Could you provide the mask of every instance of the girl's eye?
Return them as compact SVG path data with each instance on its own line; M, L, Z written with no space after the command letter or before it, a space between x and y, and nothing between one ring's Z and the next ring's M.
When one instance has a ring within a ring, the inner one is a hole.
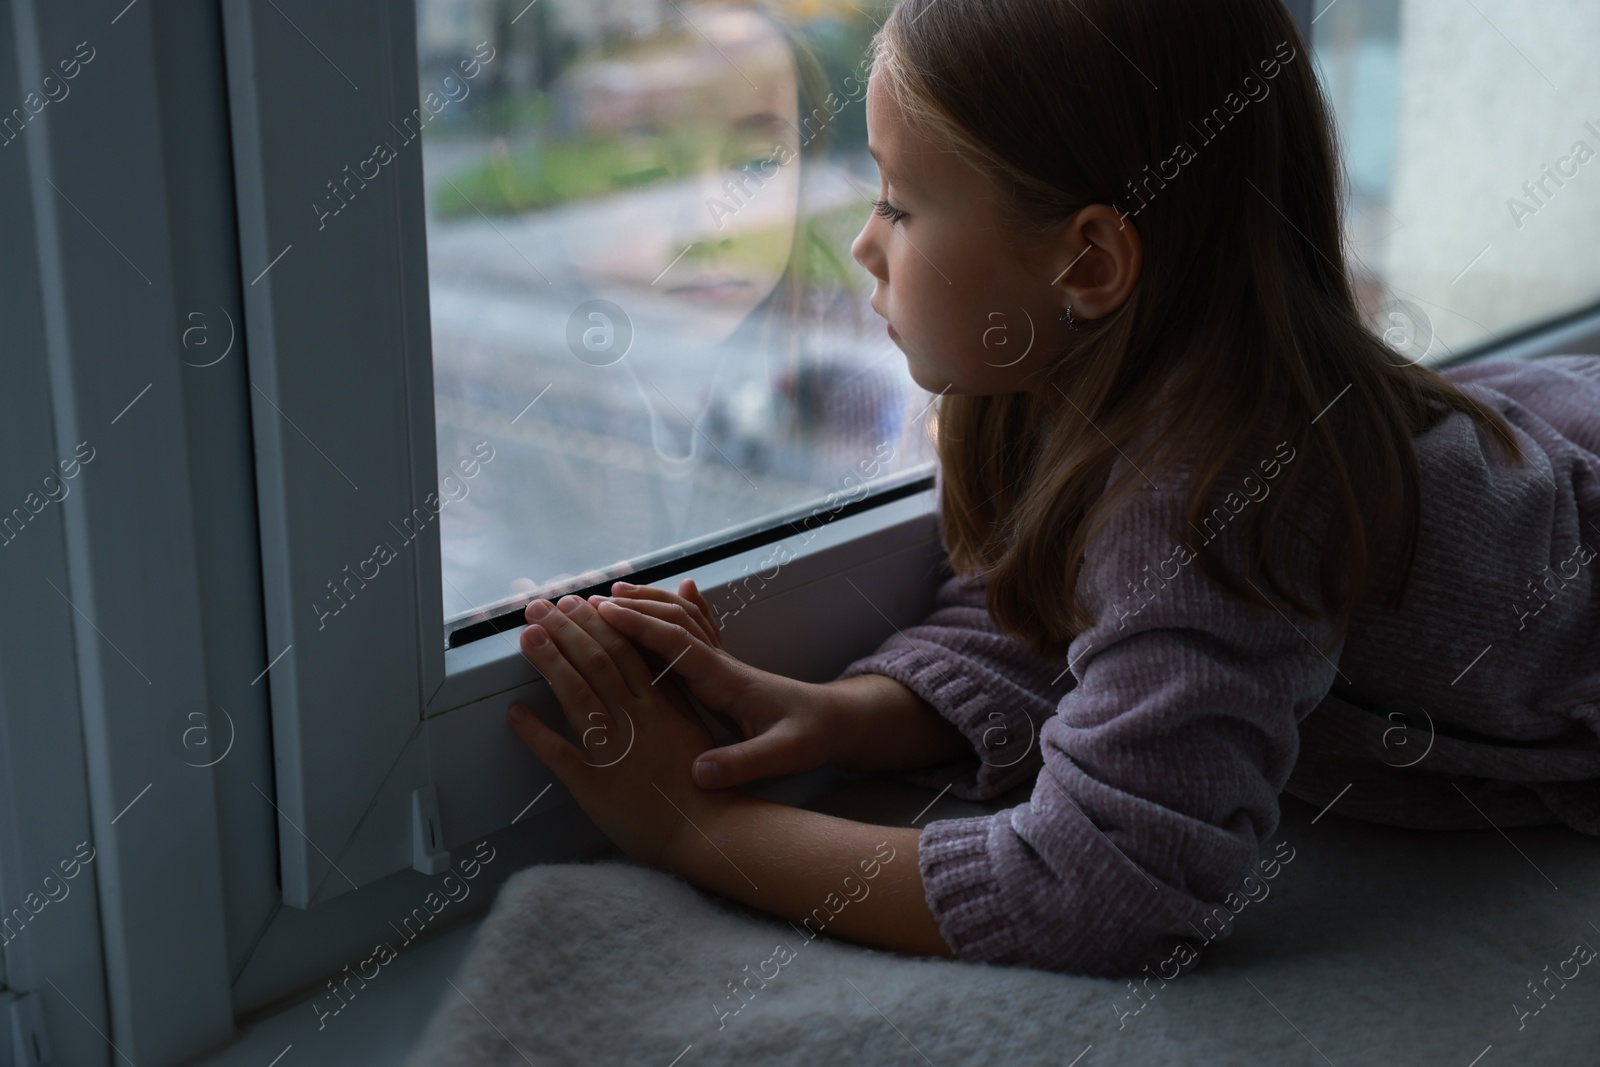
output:
M879 199L875 206L875 214L888 220L892 224L900 222L908 216L907 212L894 207L885 199Z

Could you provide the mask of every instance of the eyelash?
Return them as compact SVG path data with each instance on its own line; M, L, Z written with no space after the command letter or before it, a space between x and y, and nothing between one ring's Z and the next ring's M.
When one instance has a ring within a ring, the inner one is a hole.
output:
M893 224L904 220L909 215L905 211L895 208L885 199L879 199L875 206L875 214L888 220Z

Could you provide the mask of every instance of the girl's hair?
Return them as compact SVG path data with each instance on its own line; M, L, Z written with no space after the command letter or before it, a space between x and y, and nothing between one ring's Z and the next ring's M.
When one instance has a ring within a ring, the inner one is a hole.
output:
M1511 460L1523 455L1500 413L1428 368L1399 359L1361 321L1346 267L1340 223L1342 184L1330 114L1302 38L1280 0L901 0L875 39L874 70L889 80L909 127L992 178L1002 221L1024 241L1037 241L1087 204L1115 205L1143 242L1143 272L1125 305L1099 321L1083 322L1066 352L1053 355L1023 393L943 397L936 414L943 527L953 569L987 578L987 608L1001 628L1054 655L1093 620L1075 593L1088 544L1132 491L1180 462L1192 473L1186 519L1196 529L1224 472L1268 442L1286 440L1315 462L1287 463L1273 502L1252 507L1245 545L1250 570L1243 583L1202 544L1197 553L1203 573L1237 599L1270 606L1253 575L1297 610L1334 621L1327 649L1342 642L1363 593L1387 585L1394 611L1410 578L1421 520L1419 466L1412 438L1457 410L1470 416ZM1266 547L1283 521L1321 543L1317 597L1273 576ZM1293 492L1308 466L1322 475L1315 489ZM1108 486L1111 465L1125 454L1129 470Z

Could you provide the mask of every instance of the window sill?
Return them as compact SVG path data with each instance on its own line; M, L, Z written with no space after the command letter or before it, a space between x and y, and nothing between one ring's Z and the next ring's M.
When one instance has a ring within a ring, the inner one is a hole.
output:
M257 1067L278 1062L279 1056L297 1065L337 1065L341 1067L391 1067L403 1061L433 1015L442 995L455 995L445 981L456 972L478 927L481 917L402 953L384 968L383 985L354 999L337 1017L319 1018L310 1003L327 993L318 990L243 1028L231 1043L188 1062L184 1067Z
M738 611L858 566L862 561L894 553L934 537L935 491L930 489L828 522L804 535L793 535L648 584L673 590L685 578L693 578L713 608L740 605ZM445 681L428 703L427 714L432 717L527 684L536 674L520 653L514 630L484 638L445 653ZM740 657L762 667L760 649L751 648ZM729 650L740 655L738 633L728 633Z

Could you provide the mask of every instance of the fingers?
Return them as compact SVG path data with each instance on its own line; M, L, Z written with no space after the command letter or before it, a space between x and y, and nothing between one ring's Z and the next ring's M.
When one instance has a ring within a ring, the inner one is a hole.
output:
M666 616L670 614L671 608L646 602L627 603L613 599L601 601L597 607L599 615L619 633L661 656L674 671L692 684L722 669L724 664L708 645L692 634L688 628Z
M526 705L519 702L508 707L507 720L513 731L541 761L553 771L571 791L578 775L584 774L588 764L578 749L544 724Z
M680 605L651 599L636 599L629 595L615 595L611 597L596 594L589 598L590 605L598 608L599 604L607 600L617 600L632 608L652 614L658 617L684 626L694 638L712 644L710 636L694 616Z
M604 699L618 706L647 693L652 674L634 646L596 614L594 607L579 597L567 595L553 610L547 601L537 600L529 604L525 615L531 626L523 635L524 652L542 672L542 663L535 655L552 655L552 650L531 646L533 624L548 634L559 653Z
M681 604L648 599L635 599L630 596L606 598L596 596L590 602L597 607L602 602L609 599L629 608L684 628L691 637L714 647L720 647L720 643L713 640L705 624Z
M728 788L751 781L809 770L825 762L820 754L809 752L805 739L781 723L769 731L749 740L711 750L701 755L693 766L693 777L697 784L706 789Z
M680 596L692 603L698 608L712 636L712 642L718 647L722 647L715 613L709 603L700 591L693 579L684 579L679 588Z
M575 732L580 732L590 724L589 713L596 711L606 714L606 709L594 686L574 667L543 625L530 625L521 633L520 640L521 650L550 686ZM617 685L604 686L611 693L615 693Z
M698 633L701 638L714 647L721 647L714 613L691 579L685 579L677 593L653 587L632 585L624 582L613 583L613 597L679 607L690 620L689 628ZM686 590L692 592L692 596L686 595Z
M624 757L636 739L637 725L628 715L627 706L635 700L610 655L577 624L543 602L535 601L528 613L541 620L539 624L529 625L521 635L522 652L548 682L584 752L592 758L592 765L608 766ZM544 627L553 627L566 643L560 646ZM637 661L638 653L630 647L628 651ZM620 723L612 710L618 711L624 722ZM544 613L533 610L542 604Z
M665 611L675 606L683 610L683 603L676 595L661 589L645 586L636 586L623 582L613 583L613 598L633 601L634 605L642 609L648 604L656 610ZM710 643L711 635L696 621L690 621L686 625L695 635ZM684 616L688 617L688 611L684 609Z
M692 638L685 627L634 609L627 603L609 600L601 603L599 611L619 632L658 654L701 702L713 713L731 712L756 675L750 669L724 652Z

